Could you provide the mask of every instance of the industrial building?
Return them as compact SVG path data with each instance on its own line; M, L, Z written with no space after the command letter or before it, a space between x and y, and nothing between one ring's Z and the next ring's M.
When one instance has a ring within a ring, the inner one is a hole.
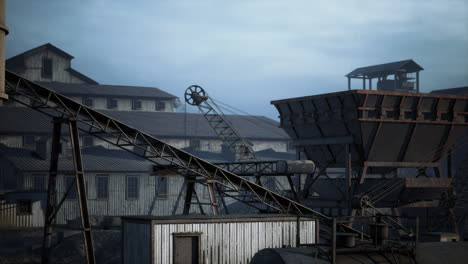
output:
M235 156L222 146L222 142L201 114L174 112L174 108L180 105L178 98L157 88L128 86L102 85L70 67L73 56L48 43L13 57L6 61L7 67L13 71L28 77L47 87L89 107L106 113L106 114L158 137L173 145L184 149L208 160L221 162L234 161ZM0 218L0 228L30 227L43 227L52 138L52 124L47 117L37 112L32 112L20 103L10 100L0 106L0 114L3 118L0 124L0 161L3 165L0 174L1 205ZM180 196L184 183L184 179L174 174L169 175L156 173L152 164L125 151L117 149L106 141L82 133L80 138L83 149L83 159L86 169L86 176L90 214L94 216L155 215L159 216L181 214L183 206ZM229 115L225 116L251 144L263 159L294 159L295 153L291 151L287 134L278 127L278 123L265 117L255 116ZM73 178L73 165L71 144L64 130L60 152L60 164L57 188L58 196L62 197ZM57 224L64 224L79 217L78 205L75 192L66 200L57 216ZM206 189L200 187L199 194L202 200L207 197ZM200 213L195 206L193 213Z
M201 114L176 113L178 98L157 88L107 85L101 85L71 67L73 56L50 44L45 44L9 59L6 70L0 67L0 90L2 122L0 126L0 229L26 229L40 227L43 232L40 250L43 264L50 263L54 250L72 236L64 238L64 229L81 235L78 254L88 263L96 263L97 252L120 244L122 263L401 263L439 263L442 257L428 258L442 248L448 261L465 259L468 244L459 241L465 239L467 207L465 201L467 190L468 97L461 88L427 94L419 92L419 73L424 69L412 59L358 68L348 74L348 91L277 100L271 102L279 112L281 123L257 116L224 116L201 86L193 85L185 90L186 103L199 107ZM95 230L110 227L99 225L97 216L122 220L114 226L120 234L119 243L96 244ZM0 0L0 63L3 67L3 40L8 30L4 24L4 1ZM351 79L362 80L363 90L351 90ZM376 78L377 90L371 89ZM420 243L429 239L437 243Z

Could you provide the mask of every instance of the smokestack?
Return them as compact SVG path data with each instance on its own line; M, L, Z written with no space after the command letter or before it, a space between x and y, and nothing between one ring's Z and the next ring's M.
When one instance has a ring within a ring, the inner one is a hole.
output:
M8 29L5 22L5 0L0 0L0 102L1 102L8 99L8 95L5 92L5 37L8 33Z

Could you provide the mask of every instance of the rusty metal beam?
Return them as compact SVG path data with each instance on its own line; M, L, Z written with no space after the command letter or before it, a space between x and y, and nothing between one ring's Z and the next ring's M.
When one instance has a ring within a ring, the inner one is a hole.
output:
M452 179L450 178L424 178L418 177L420 178L405 178L405 185L403 185L407 188L450 188L452 183Z
M58 167L58 161L60 149L60 139L62 122L60 118L54 118L53 127L53 131L50 162L46 206L46 211L44 223L44 231L42 253L42 264L49 264L50 251L52 244L53 226L54 220L53 213L57 210L56 206L57 198L56 186L56 182Z
M83 236L85 256L87 264L92 264L96 263L92 236L91 227L88 210L86 189L85 185L84 172L81 153L78 130L77 124L77 120L73 118L68 120L70 135L71 143L73 154L73 159L75 171L75 177L80 210L82 232Z

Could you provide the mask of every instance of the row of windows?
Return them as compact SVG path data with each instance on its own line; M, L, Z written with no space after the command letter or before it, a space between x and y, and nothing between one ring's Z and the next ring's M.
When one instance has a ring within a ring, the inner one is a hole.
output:
M118 108L118 100L114 98L108 98L107 101L107 109L113 109ZM133 99L132 102L132 110L140 110L142 107L142 101L137 99ZM164 111L166 107L166 103L162 101L155 101L155 110L158 111ZM93 107L94 103L93 98L87 97L83 97L82 102L85 106Z
M140 195L140 186L139 182L140 178L137 176L127 176L126 181L126 199L138 199ZM96 176L96 199L109 199L109 176ZM166 177L157 176L156 179L155 190L155 194L157 198L163 199L167 199L168 185L168 181ZM46 190L46 183L44 175L34 175L33 178L33 189L39 191ZM65 190L67 190L71 185L75 185L75 176L65 176ZM76 186L72 186L68 194L67 199L77 199L77 190Z

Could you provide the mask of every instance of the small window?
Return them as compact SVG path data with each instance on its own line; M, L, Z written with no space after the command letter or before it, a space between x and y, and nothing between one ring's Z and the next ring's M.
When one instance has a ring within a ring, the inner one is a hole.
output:
M41 76L44 78L52 79L53 70L52 63L52 59L47 58L43 58L42 61L42 65Z
M35 141L35 137L31 135L26 135L24 136L23 137L23 146L34 146Z
M287 151L295 151L296 149L296 143L293 141L288 141L287 144Z
M201 246L200 248L201 240L201 233L173 233L173 263L180 263L197 264L201 262L200 260L201 254L200 255Z
M65 179L65 191L68 190L69 186L73 185L69 192L67 196L67 199L77 199L77 187L75 182L74 184L75 178L75 176L66 176Z
M139 195L139 180L137 176L128 176L127 179L127 199L138 199Z
M46 190L45 181L46 177L42 175L33 175L33 190L38 191L42 191Z
M193 139L190 141L190 145L193 150L200 150L201 146L201 143L199 139Z
M96 183L97 191L97 199L108 199L109 190L108 189L108 176L97 176L96 179L97 185Z
M93 99L89 97L83 97L83 104L86 106L92 107L93 105Z
M89 136L84 136L83 139L83 146L89 147L87 146L93 146L93 139L94 141L93 137Z
M141 109L142 105L142 104L141 100L137 100L136 99L132 100L132 108L133 110L137 110Z
M156 101L156 110L159 111L165 111L166 106L165 102L160 101Z
M166 177L160 176L156 176L156 197L160 199L167 199L168 185L168 178Z
M21 200L17 200L17 215L31 215L32 213L32 201L30 200L23 199Z
M107 107L108 109L112 109L117 108L118 104L116 99L112 98L108 98L107 101Z

